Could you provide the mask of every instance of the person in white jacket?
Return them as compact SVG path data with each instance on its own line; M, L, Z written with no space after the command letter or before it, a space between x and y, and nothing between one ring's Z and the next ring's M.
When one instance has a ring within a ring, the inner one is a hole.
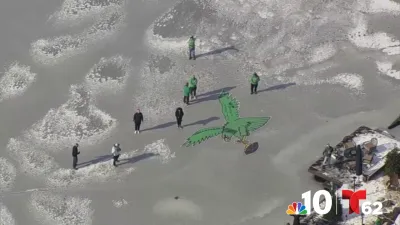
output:
M113 164L116 168L117 164L115 163L120 161L118 160L120 155L121 149L119 143L116 143L112 148L111 152L113 157Z

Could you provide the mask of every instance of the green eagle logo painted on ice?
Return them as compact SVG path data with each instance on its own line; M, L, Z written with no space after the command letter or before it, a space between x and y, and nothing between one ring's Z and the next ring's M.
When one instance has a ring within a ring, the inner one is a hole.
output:
M183 146L188 147L193 146L211 138L220 135L226 142L230 141L232 137L239 138L237 142L245 145L245 149L249 146L249 142L245 140L250 134L250 132L253 132L267 124L271 117L253 117L241 118L239 115L239 102L228 93L223 91L219 96L219 100L221 107L223 116L224 116L226 123L221 127L205 128L198 131L188 138L187 139Z

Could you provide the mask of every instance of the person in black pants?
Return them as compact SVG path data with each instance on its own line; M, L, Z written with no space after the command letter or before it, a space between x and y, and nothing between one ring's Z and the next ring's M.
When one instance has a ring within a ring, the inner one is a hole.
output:
M143 123L143 115L140 111L139 108L135 114L134 113L133 119L135 126L135 134L140 133L140 126L142 121Z
M178 109L177 107L175 114L177 122L178 129L179 128L183 129L181 128L183 128L181 125L184 114L183 110L180 106Z
M77 142L73 147L72 149L73 165L73 169L77 170L75 169L77 169L78 157L78 156L80 153L78 150L78 146L79 146Z

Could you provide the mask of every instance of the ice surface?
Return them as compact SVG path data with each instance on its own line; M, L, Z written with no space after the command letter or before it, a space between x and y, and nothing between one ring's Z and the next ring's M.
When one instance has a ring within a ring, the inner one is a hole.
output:
M67 59L83 53L91 46L95 44L101 44L101 41L107 40L115 35L119 31L121 30L124 24L125 16L126 16L124 11L116 10L108 10L102 14L102 19L98 21L93 25L85 30L80 34L60 36L46 39L40 39L32 43L30 52L34 60L39 63L46 65L55 65L60 63Z
M0 201L0 225L14 225L16 224L14 219L11 213L6 207L7 206L3 205Z
M107 10L114 9L118 9L122 8L125 4L125 0L64 0L59 10L50 16L49 20L54 22L55 26L64 25L74 26L87 19L95 17L96 18L103 15Z
M388 62L376 62L378 70L383 74L396 79L400 79L400 71L394 70L393 68L393 64L391 62L387 61Z
M170 218L173 217L196 220L201 220L203 216L203 212L200 206L189 200L181 198L177 199L176 199L170 198L172 199L167 199L161 200L154 205L153 209L153 213L157 215Z
M39 176L41 177L49 175L51 172L59 168L58 164L56 163L54 158L50 156L43 150L43 146L33 143L28 140L25 140L21 138L11 138L8 143L7 149L13 157L19 164L20 170L25 173L32 176Z
M335 55L337 51L335 47L332 43L327 43L329 44L326 44L319 46L312 50L312 54L311 56L310 63L319 63L327 60Z
M4 74L0 79L0 102L6 99L9 99L18 96L22 95L36 79L36 73L32 72L30 66L23 65L18 62L14 62L9 66Z
M277 198L272 198L267 201L262 203L260 207L250 216L246 217L241 220L240 220L239 224L246 224L250 221L254 219L263 218L269 214L274 210L282 206L284 203L283 199Z
M0 193L4 191L7 191L11 189L15 180L17 172L15 166L8 160L4 158L0 157Z
M76 197L68 197L56 194L39 192L36 192L31 195L30 206L33 212L38 216L38 220L42 221L46 224L51 225L92 225L92 218L94 210L91 207L91 202L88 198Z
M132 71L130 64L130 59L125 58L119 55L107 58L101 58L99 62L92 67L88 73L85 78L86 84L91 91L93 95L112 93L116 93L124 88L127 80Z
M70 146L71 143L94 144L102 141L113 132L117 125L117 121L108 114L102 111L95 106L89 90L83 85L71 85L69 100L58 108L49 110L49 112L39 122L35 123L31 129L27 131L24 135L38 143L46 144L46 150L55 151L59 150L66 146Z

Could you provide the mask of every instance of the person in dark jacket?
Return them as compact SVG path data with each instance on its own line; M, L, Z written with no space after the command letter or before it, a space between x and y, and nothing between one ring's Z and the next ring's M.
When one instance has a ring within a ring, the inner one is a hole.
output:
M177 122L178 129L179 128L183 129L181 128L183 128L181 125L184 114L183 110L180 106L178 109L177 107L175 114Z
M143 115L139 109L138 109L136 113L134 114L133 119L135 126L135 134L140 133L140 126L142 121L143 123Z
M80 153L78 149L79 145L77 142L73 147L72 150L73 163L73 167L76 171L77 168L78 158L78 156Z

